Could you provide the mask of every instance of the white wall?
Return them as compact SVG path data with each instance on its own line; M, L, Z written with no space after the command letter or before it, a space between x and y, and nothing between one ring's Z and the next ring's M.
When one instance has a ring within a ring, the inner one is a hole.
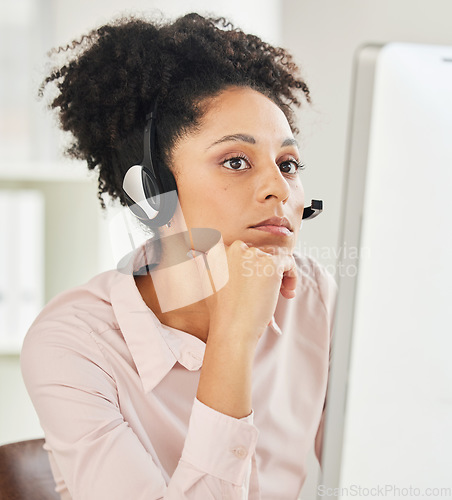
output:
M53 0L56 26L56 44L67 43L70 39L78 37L88 29L94 28L103 23L107 22L120 14L141 14L158 17L162 15L166 18L173 18L191 12L197 12L204 15L211 14L215 17L223 16L229 19L242 29L254 33L269 42L278 44L280 40L281 14L281 0L265 0L265 9L259 0L217 0L213 3L206 0L193 0L189 2L182 0L81 0L75 2L64 2Z

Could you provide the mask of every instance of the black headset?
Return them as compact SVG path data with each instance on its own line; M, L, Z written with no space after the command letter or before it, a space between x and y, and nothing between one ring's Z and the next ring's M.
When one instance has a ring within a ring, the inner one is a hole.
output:
M166 224L171 220L177 207L177 186L174 176L166 169L159 169L152 155L155 151L156 133L156 123L157 101L155 101L152 111L146 115L146 125L144 131L144 155L141 164L130 167L125 174L123 181L123 189L127 203L134 215L151 228L157 228Z
M123 181L123 189L127 203L133 214L150 228L157 228L166 224L171 220L177 207L177 185L174 177L168 169L159 169L153 160L151 152L155 151L157 99L151 112L146 115L146 125L144 131L144 156L141 164L130 167L125 174ZM312 219L321 213L323 209L323 202L319 200L311 200L311 206L304 208L302 220Z

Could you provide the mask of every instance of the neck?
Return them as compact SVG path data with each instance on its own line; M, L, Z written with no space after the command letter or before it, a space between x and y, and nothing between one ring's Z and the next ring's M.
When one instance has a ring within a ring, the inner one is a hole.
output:
M205 299L206 293L202 291L206 284L200 281L200 275L194 261L188 258L187 254L192 248L191 234L184 224L182 226L176 222L169 228L164 227L160 229L161 254L159 264L147 275L135 276L135 283L147 306L151 309L162 324L184 331L197 337L206 342L209 330L210 316Z
M140 276L135 276L136 285L146 304L154 313L162 324L181 330L195 336L205 342L207 341L210 319L209 310L203 300L175 310L162 312L151 275L142 275ZM168 288L178 287L178 282L168 283Z

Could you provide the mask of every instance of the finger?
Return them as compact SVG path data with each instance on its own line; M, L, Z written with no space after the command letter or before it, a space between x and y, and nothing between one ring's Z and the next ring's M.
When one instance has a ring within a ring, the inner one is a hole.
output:
M275 263L282 280L282 286L288 290L295 290L296 287L297 277L296 263L293 254L289 253L283 248L276 248L272 246L266 246L262 246L256 247L259 251L264 252L260 255L268 254L273 255Z
M286 289L287 290L294 290L296 289L297 279L298 279L296 267L294 267L288 270L289 271L284 272L282 280L282 287Z
M295 292L297 284L298 277L296 265L294 260L292 257L292 266L286 271L283 274L280 291L282 295L286 298L294 298L296 294Z
M284 298L289 299L295 298L296 294L295 290L286 290L285 288L281 288L280 291L281 294Z

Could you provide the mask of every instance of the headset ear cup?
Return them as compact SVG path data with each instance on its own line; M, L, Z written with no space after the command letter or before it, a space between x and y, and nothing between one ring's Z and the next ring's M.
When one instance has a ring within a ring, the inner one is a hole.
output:
M145 191L145 187L143 183L143 165L134 165L128 169L123 180L123 190L128 204L132 212L135 215L142 220L153 219L158 215L158 211L148 201L151 195L155 196L153 205L156 205L155 199L158 199L157 195L159 191L153 186L157 186L156 183L152 183L152 179L150 179L146 182L147 186L147 194Z
M158 181L149 170L141 165L136 165L131 167L125 174L123 184L123 191L128 205L133 214L137 217L150 228L157 228L166 224L171 220L177 208L177 204L178 200L175 180L171 173L174 182L168 182L162 187Z
M170 191L160 195L160 208L156 217L152 219L148 219L143 221L148 227L153 228L157 228L162 226L168 223L171 219L176 211L177 205L178 200L177 191Z
M162 180L164 185L145 167L143 167L142 176L143 190L145 194L147 203L158 213L153 219L149 218L143 221L149 228L157 228L166 224L170 221L176 211L178 198L176 183L173 175L165 176Z
M167 167L159 169L159 179L161 183L161 188L162 186L161 192L165 192L176 191L177 193L177 184L175 178L173 174Z
M134 201L125 191L124 194L128 206L132 213L143 222L149 219L149 218L145 211L136 203Z
M161 190L161 186L159 186L158 181L146 167L142 167L142 173L141 178L143 186L143 190L146 199L152 209L158 212L160 209L160 204L161 198L160 194Z

